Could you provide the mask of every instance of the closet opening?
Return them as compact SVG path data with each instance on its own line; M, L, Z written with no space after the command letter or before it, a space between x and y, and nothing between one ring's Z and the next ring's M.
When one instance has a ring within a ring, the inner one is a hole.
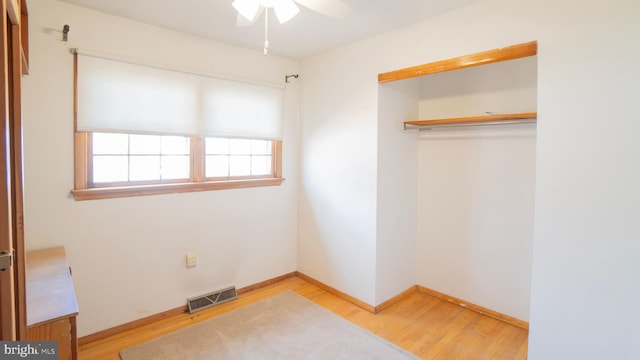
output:
M404 243L415 243L415 273L417 286L491 310L493 316L528 329L534 213L537 115L537 43L535 41L379 74L379 108L378 131L380 177L395 176L393 189L386 180L379 184L379 206L385 206L396 193L406 201L406 210L393 207L405 220L402 226L414 227L415 232L398 231L407 237Z

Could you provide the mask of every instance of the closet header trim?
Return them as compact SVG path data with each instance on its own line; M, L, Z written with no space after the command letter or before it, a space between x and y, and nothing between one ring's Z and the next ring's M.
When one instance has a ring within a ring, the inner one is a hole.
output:
M378 82L383 83L407 79L449 71L510 60L537 55L537 41L532 41L507 47L490 50L474 54L466 55L449 59L383 73L378 75Z

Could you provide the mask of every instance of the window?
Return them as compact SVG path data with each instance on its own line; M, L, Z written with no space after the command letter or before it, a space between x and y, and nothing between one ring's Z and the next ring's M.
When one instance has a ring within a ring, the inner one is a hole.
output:
M101 184L120 183L124 184L149 181L165 181L188 180L190 176L190 153L189 138L180 136L141 135L133 134L99 133L92 133L92 183L97 186Z
M232 139L224 138L205 138L205 177L215 179L221 178L267 176L272 173L272 146L270 141L262 140Z
M282 158L281 124L282 88L221 79L111 60L89 55L75 53L76 128L75 133L75 187L72 192L77 200L262 186L280 185L283 181L281 168Z
M283 180L281 173L282 141L223 138L205 138L177 136L87 132L76 132L76 187L72 192L77 200L84 200L183 192L280 185Z

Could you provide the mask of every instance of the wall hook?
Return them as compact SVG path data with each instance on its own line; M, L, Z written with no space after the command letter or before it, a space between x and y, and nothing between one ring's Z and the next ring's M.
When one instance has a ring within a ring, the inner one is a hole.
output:
M68 35L70 28L70 26L68 25L64 25L62 33L63 33L63 36L62 41L68 42Z
M293 77L293 78L298 79L299 75L300 74L293 74L291 75L285 75L285 81L286 83L290 83L289 79Z

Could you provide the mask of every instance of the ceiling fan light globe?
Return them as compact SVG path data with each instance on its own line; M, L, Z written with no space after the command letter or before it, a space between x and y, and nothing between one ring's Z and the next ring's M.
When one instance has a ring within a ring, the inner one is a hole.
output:
M298 14L300 10L293 0L273 0L273 8L277 18L281 24L285 23Z
M238 12L241 15L249 21L253 22L260 9L260 0L235 0L232 5Z

